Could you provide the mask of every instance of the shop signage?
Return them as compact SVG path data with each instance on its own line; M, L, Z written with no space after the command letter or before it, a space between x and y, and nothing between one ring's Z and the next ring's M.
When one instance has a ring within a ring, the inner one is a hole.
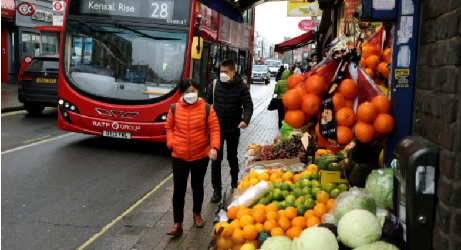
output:
M298 25L299 28L304 31L308 31L313 30L316 26L315 22L311 20L307 19L303 20L301 20Z
M320 11L319 6L317 1L311 3L304 1L287 1L288 6L287 11L287 16L296 17L318 16L320 16Z
M17 9L18 13L24 16L32 16L35 12L35 6L32 4L28 2L21 2L17 7Z
M345 11L344 15L346 20L346 22L351 23L356 8L357 8L362 5L361 0L345 0Z
M64 13L66 4L65 1L54 1L53 4L53 26L63 26Z
M15 13L16 12L15 5L15 1L13 0L2 0L1 3L1 17L4 18L10 19L14 19Z
M53 22L53 17L52 13L41 11L37 11L30 17L34 20L46 22Z

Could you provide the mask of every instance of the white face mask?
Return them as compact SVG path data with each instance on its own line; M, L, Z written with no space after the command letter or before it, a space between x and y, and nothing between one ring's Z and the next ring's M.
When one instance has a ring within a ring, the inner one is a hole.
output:
M221 82L226 83L231 79L230 76L225 73L221 73L220 76L220 78Z
M183 98L185 102L189 104L193 104L198 100L198 96L197 93L187 93L185 94L184 94Z

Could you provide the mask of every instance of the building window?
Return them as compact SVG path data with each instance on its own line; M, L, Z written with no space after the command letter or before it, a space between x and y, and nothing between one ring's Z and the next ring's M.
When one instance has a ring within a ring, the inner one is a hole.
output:
M247 10L248 20L248 24L251 26L253 26L253 9L249 9Z
M40 36L39 34L24 32L22 34L22 51L24 56L27 55L36 56L37 48L39 51L40 47Z
M41 54L46 55L53 55L58 53L57 46L58 48L58 39L56 35L46 34L42 34L41 39Z

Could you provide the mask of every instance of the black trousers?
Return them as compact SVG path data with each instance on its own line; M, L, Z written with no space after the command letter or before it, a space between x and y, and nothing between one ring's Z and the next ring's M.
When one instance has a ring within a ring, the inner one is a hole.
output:
M219 151L218 150L218 155L216 160L212 162L212 169L211 173L212 183L214 190L222 190L221 170L221 166L223 159L223 154L224 142L226 142L227 150L227 159L229 163L230 167L230 173L232 181L236 182L238 179L238 174L239 170L237 152L238 154L238 147L240 134L240 130L236 129L235 131L221 133L221 147Z
M278 99L277 105L278 104L277 108L278 114L278 124L279 130L282 126L282 122L284 119L285 113L285 109L283 104L282 99Z
M174 184L173 203L174 223L182 223L184 218L184 213L185 197L187 189L187 184L189 173L191 171L191 184L193 195L193 213L201 213L202 209L202 205L204 196L204 179L209 161L209 158L206 158L190 162L185 161L177 158L173 158L173 178Z

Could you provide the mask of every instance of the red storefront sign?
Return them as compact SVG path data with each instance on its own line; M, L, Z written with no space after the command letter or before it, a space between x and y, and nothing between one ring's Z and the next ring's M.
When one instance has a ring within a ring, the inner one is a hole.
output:
M16 10L15 5L15 1L13 0L2 0L1 3L1 18L4 18L14 20Z
M346 22L352 22L352 20L354 13L355 9L361 5L361 0L345 0L345 16Z
M309 31L316 27L316 25L314 21L307 19L303 20L301 20L298 25L299 28L304 31Z
M32 16L35 12L35 6L32 4L28 2L21 2L17 7L17 9L18 13L24 16Z

